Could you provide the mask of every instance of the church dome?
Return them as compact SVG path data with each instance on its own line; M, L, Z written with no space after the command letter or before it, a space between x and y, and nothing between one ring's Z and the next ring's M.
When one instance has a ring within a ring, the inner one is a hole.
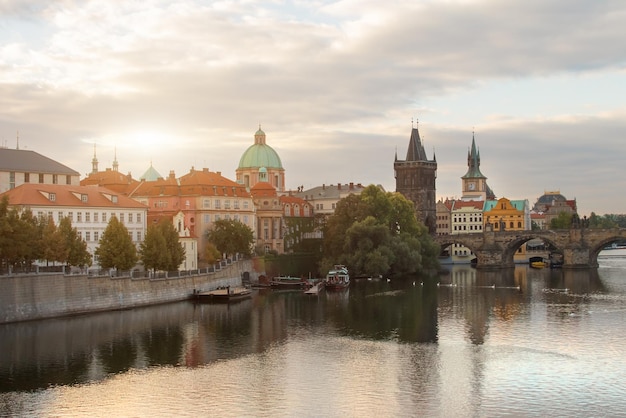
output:
M255 133L255 143L246 150L241 157L238 168L240 169L251 168L258 168L262 167L283 169L282 163L280 158L274 149L265 143L265 134L259 126L259 130Z

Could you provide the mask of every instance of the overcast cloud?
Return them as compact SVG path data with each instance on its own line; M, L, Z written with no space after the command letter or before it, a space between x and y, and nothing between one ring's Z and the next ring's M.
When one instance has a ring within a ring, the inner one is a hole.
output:
M626 4L622 1L544 0L354 1L121 1L42 1L0 0L0 134L3 145L14 148L18 129L21 147L39 152L85 174L90 171L94 142L101 168L110 167L116 151L121 170L138 178L152 164L163 176L173 169L178 177L195 168L207 167L233 180L240 156L252 144L259 122L284 165L288 189L340 182L375 183L394 191L393 162L396 151L400 160L405 157L413 118L417 118L429 157L435 152L438 164L437 193L439 197L459 197L473 133L481 154L481 170L498 197L534 201L547 190L558 190L569 198L577 199L580 214L626 213L624 158L626 154Z

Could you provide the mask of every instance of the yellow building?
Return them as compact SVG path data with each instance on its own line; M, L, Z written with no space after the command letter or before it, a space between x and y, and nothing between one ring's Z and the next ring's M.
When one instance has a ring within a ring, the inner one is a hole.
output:
M503 231L531 230L530 210L528 200L510 200L506 198L501 198L497 200L488 200L485 204L483 216L484 228L490 223L492 230L496 232ZM515 262L527 262L526 246L522 245L518 250L514 257Z

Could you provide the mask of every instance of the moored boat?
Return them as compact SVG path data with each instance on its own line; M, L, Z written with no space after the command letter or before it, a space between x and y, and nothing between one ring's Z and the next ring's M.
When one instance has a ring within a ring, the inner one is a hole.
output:
M327 274L325 280L324 279L325 288L329 290L339 290L348 288L350 283L350 278L347 267L340 265L335 265Z
M234 302L243 300L252 297L252 293L251 289L243 287L234 287L226 286L228 287L219 288L211 291L196 293L194 295L196 300L204 302L204 301L213 302Z
M308 287L309 284L307 280L303 278L287 276L278 276L269 281L272 288L297 288Z
M532 268L541 269L546 267L547 265L547 263L543 261L534 261L530 263L530 265Z

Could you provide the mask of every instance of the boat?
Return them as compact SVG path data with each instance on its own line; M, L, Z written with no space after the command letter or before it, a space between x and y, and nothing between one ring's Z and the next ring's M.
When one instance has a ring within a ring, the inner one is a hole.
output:
M226 286L211 291L195 293L194 295L196 300L203 302L234 302L244 300L252 297L252 293L251 289L243 287L236 287Z
M325 287L325 281L318 281L309 288L304 291L305 294L310 295L318 295Z
M350 278L347 267L343 265L335 265L327 274L325 280L324 279L325 288L329 290L339 290L348 288L350 283Z
M270 280L270 286L273 288L300 288L309 286L309 282L304 279L299 277L283 276L277 276Z
M541 269L547 267L547 263L544 261L534 261L530 263L530 265L532 268Z

